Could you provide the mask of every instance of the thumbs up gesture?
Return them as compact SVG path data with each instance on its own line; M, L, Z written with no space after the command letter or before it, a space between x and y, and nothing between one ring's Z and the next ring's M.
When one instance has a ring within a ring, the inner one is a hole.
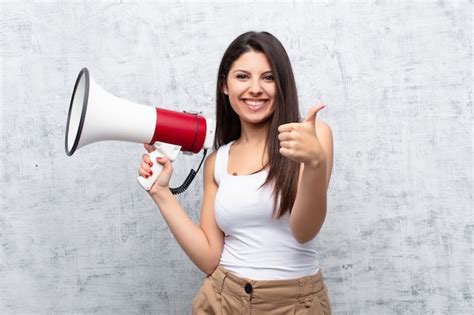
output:
M317 113L325 107L325 105L320 103L312 107L309 111L305 119L301 122L284 124L278 127L279 134L278 138L280 142L280 153L284 156L298 162L306 164L315 165L326 158L326 156L317 134L316 129L316 125Z

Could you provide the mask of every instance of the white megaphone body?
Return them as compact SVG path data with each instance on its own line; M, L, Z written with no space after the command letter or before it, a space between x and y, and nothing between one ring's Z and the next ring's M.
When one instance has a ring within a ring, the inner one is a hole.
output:
M67 122L65 144L66 153L69 157L78 149L88 144L100 141L113 140L155 144L156 150L149 154L154 162L158 156L165 156L174 161L180 151L191 153L197 153L203 149L211 148L214 140L215 128L215 122L198 114L184 113L134 103L115 96L102 89L91 77L87 68L83 68L78 75L74 88L70 104ZM153 163L152 171L153 175L147 178L139 177L138 181L148 191L161 173L162 167L160 163Z

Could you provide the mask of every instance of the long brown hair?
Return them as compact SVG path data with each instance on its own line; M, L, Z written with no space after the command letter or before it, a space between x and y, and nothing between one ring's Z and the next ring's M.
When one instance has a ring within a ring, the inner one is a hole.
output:
M221 146L239 138L241 134L241 124L238 116L231 107L228 96L224 94L223 89L226 83L228 73L234 61L239 58L242 54L251 50L257 51L265 54L271 67L276 87L276 94L274 111L269 120L269 131L267 135L267 144L269 159L269 173L263 185L273 185L274 209L274 217L279 218L287 212L291 212L296 196L300 164L283 156L279 152L278 127L283 124L291 122L296 122L300 119L296 85L290 61L285 49L278 39L268 32L255 32L251 31L238 36L230 45L225 52L221 61L218 72L216 95L216 133L214 143L215 151Z

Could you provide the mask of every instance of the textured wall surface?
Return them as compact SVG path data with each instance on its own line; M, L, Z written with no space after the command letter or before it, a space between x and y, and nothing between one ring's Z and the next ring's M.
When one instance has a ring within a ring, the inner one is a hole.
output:
M327 220L318 238L320 260L327 282L335 314L473 314L474 257L473 187L472 38L472 1L446 1L348 2L229 2L200 4L187 2L139 3L129 1L89 2L1 2L1 97L0 276L0 314L51 313L186 314L204 275L190 262L172 236L155 205L135 181L143 146L134 143L110 142L91 144L68 158L64 151L65 125L70 95L78 71L86 65L95 79L109 92L135 102L179 110L198 110L210 117L214 116L215 82L218 63L229 42L246 30L268 30L284 43L293 63L303 115L318 98L328 105L319 117L333 126L335 157ZM202 175L180 200L194 221L199 218ZM181 156L175 164L176 184L200 161L198 156Z

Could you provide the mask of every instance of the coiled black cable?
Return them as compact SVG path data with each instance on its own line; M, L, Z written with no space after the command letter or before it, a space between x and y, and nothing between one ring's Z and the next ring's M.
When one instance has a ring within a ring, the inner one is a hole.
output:
M197 169L197 170L192 169L184 181L179 187L173 188L170 189L173 195L181 194L182 193L187 190L187 189L190 185L199 171L205 158L207 153L207 149L203 150L203 157Z

